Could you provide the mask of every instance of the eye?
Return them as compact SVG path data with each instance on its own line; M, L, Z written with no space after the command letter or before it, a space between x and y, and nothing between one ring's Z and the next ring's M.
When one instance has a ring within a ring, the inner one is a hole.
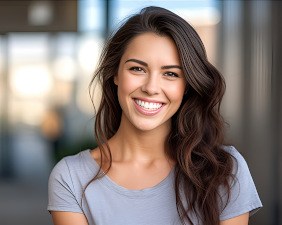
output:
M145 72L144 69L143 69L140 67L135 66L128 69L131 71L138 72Z
M165 76L174 78L172 77L178 77L180 76L176 73L172 72L167 72L163 75Z

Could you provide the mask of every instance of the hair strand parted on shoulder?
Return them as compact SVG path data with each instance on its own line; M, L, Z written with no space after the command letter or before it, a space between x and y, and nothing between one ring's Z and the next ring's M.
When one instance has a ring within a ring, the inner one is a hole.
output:
M233 160L230 154L223 150L224 132L224 121L220 114L220 105L225 89L224 79L215 67L209 63L203 43L194 28L182 18L170 11L159 7L147 7L131 17L109 38L102 52L98 68L95 73L90 85L94 84L96 80L100 83L102 90L102 96L100 105L96 113L95 126L95 135L99 148L108 161L110 170L111 162L110 150L106 141L113 136L119 128L122 112L117 95L117 88L114 82L114 78L117 74L121 58L129 42L138 35L147 32L152 32L161 36L169 36L175 43L177 48L187 84L187 90L179 109L172 118L172 127L167 142L167 155L176 162L175 169L175 189L177 210L183 225L189 221L193 225L188 213L193 211L204 225L219 225L219 218L222 208L218 191L219 187L225 187L229 197L230 189L230 180L232 176ZM104 162L101 158L101 167Z

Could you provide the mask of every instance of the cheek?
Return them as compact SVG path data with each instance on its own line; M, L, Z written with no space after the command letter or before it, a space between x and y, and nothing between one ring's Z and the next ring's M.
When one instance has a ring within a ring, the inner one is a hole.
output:
M170 96L170 100L174 102L179 102L179 104L181 103L184 95L185 87L184 85L178 85L171 87L168 89L169 91L168 95Z
M120 93L121 94L129 94L136 90L138 88L139 88L142 82L141 80L135 77L131 76L125 76L123 77L119 77L118 90Z
M124 110L127 108L124 108L128 103L130 100L130 94L136 90L136 81L135 83L133 79L124 79L124 77L119 77L119 80L117 88L118 98L120 104L122 109Z

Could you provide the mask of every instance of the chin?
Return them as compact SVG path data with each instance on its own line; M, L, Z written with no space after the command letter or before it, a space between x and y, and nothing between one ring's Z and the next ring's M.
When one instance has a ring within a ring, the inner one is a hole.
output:
M169 126L167 126L167 123L157 124L152 123L152 122L149 121L145 123L133 123L133 125L136 129L140 131L147 132L156 130L160 131L161 130L167 130Z

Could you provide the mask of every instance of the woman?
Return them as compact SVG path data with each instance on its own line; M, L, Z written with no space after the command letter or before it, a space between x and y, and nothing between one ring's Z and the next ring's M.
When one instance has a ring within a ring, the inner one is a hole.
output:
M95 129L98 146L95 150L86 150L74 156L66 157L58 163L51 174L49 181L49 203L48 208L56 225L112 224L117 225L169 225L173 224L214 225L246 225L250 214L262 206L245 161L233 146L223 146L223 128L224 122L219 113L220 104L225 88L224 80L217 70L208 62L204 46L194 29L184 20L175 14L165 9L157 7L148 7L127 20L109 40L102 53L99 66L92 81L99 81L102 86L102 98L96 117Z

